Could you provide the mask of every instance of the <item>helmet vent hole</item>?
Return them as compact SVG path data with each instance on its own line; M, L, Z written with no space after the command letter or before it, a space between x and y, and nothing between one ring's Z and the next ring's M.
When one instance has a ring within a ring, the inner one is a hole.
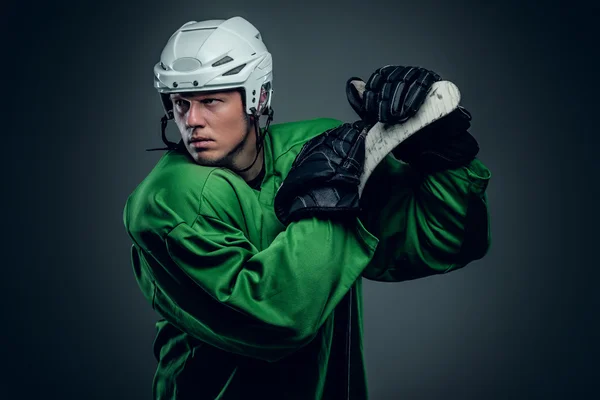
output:
M239 66L224 73L223 76L225 76L234 75L238 73L244 68L246 64L243 64Z
M233 61L232 57L226 56L212 64L212 67L216 67L227 63Z

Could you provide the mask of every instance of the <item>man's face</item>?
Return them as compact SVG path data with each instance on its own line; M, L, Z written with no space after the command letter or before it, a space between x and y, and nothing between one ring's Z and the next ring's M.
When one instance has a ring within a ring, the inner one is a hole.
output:
M230 167L236 165L236 161L244 157L246 152L252 151L254 146L248 146L248 139L251 129L251 125L243 107L240 91L227 91L223 92L201 93L202 92L171 94L170 96L173 106L174 119L180 131L185 147L195 162L202 165Z

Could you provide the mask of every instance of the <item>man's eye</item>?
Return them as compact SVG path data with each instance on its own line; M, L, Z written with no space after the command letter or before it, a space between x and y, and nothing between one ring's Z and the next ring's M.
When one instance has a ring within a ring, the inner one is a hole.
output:
M173 101L173 102L178 112L182 113L180 112L186 113L189 108L189 104L186 100L178 99L177 99Z
M203 98L202 103L207 104L213 104L218 101L218 99L210 98L206 98L208 99L204 99Z

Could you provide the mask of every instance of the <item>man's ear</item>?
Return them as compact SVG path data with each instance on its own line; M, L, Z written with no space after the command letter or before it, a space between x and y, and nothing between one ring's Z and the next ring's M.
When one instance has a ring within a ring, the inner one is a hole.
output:
M257 110L257 115L261 115L264 113L269 102L269 93L266 89L264 85L261 88L258 105Z

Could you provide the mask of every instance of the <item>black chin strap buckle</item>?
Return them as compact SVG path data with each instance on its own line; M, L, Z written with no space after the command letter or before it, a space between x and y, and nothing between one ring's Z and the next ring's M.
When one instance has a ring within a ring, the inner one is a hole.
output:
M265 133L268 131L270 124L273 119L273 116L274 112L272 108L269 108L268 114L268 117L265 128Z
M168 150L175 150L177 147L177 143L169 141L166 136L166 129L168 121L169 120L166 115L161 118L161 134L163 143L168 147L164 148L158 148L146 149L146 151Z

